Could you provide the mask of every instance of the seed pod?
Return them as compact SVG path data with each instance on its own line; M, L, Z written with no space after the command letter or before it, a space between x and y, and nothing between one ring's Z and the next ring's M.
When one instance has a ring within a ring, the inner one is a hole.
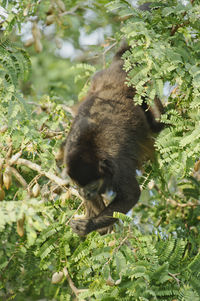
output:
M195 163L194 168L194 169L196 173L199 169L200 171L200 160L199 160Z
M148 183L148 187L150 190L154 188L155 184L154 180L152 180Z
M108 279L106 280L106 284L109 286L114 286L115 284L115 283L111 276L109 275Z
M119 285L120 284L122 279L121 278L115 281L115 285Z
M34 22L32 28L32 33L34 41L34 44L36 52L38 52L38 53L42 51L43 47L41 41L40 42L41 37L41 33L39 28L36 22Z
M24 234L24 226L25 216L23 216L23 218L18 220L17 223L17 232L20 237L22 237Z
M41 33L39 28L36 22L34 22L32 28L32 34L34 39L37 40L35 39L40 39L41 37Z
M40 186L37 182L33 187L32 189L32 193L34 197L37 197L40 193Z
M56 3L60 10L63 12L65 11L65 5L62 0L56 0Z
M20 151L14 155L13 155L9 161L9 164L10 166L16 163L16 161L20 158L22 154L22 150Z
M61 282L63 278L63 274L64 275L62 271L58 272L55 272L52 276L51 284L52 282L52 284L56 284Z
M0 172L2 170L4 162L4 158L0 157Z
M62 40L60 38L56 38L55 41L56 45L58 49L61 49L63 44Z
M7 166L3 174L3 183L6 189L8 190L10 188L12 180L12 178L10 170L9 166L8 168Z
M36 52L39 53L43 50L43 47L41 41L38 39L36 39L34 44Z
M0 185L0 201L4 200L5 196L5 193L2 187Z
M0 187L2 187L3 183L3 175L0 169Z
M48 10L47 13L47 15L52 15L54 11L54 6L51 5Z
M48 15L46 19L46 25L49 25L53 24L55 20L55 16L53 15Z

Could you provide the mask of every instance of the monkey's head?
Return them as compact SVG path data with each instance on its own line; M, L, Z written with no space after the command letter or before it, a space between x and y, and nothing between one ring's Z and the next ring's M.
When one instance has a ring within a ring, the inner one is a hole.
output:
M89 155L82 153L84 152L80 153L76 151L68 154L66 159L67 173L70 177L78 186L83 187L87 185L93 181L95 181L101 177L101 176L98 169L98 162L92 159L88 160L87 156Z
M91 152L82 148L80 152L78 149L74 150L73 149L67 153L66 159L67 173L74 183L78 185L80 194L85 198L91 200L95 199L99 195L105 192L109 187L110 180L112 177L112 166L108 160L96 158L95 152Z
M105 191L105 177L99 165L99 162L96 157L94 161L94 156L91 158L88 157L88 153L87 155L82 152L81 154L75 153L71 154L69 153L67 157L67 173L70 177L79 187L79 193L86 199L91 200L91 201L96 199L97 195L99 195Z
M108 157L105 153L99 151L99 147L96 142L98 130L98 126L92 121L88 118L83 117L83 118L76 120L72 126L67 138L67 142L65 148L65 152L64 159L67 173L74 183L78 185L80 189L80 194L87 199L94 200L96 196L101 194L105 192L108 187L109 181L112 177L113 171L112 165Z

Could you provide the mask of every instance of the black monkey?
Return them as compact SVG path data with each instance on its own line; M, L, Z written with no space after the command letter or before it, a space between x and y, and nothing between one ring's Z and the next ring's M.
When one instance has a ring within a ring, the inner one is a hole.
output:
M126 78L126 74L123 70L123 60L119 57L126 49L119 51L115 56L113 61L108 69L98 72L93 78L90 90L85 101L81 103L72 125L66 141L64 158L68 174L74 182L78 184L80 188L80 192L85 199L86 211L86 215L85 219L75 219L70 223L73 230L80 235L85 235L91 231L110 226L116 221L113 217L113 212L116 211L126 213L137 203L140 195L140 189L136 179L136 170L142 163L146 159L152 156L154 149L154 139L153 134L159 132L162 128L162 124L155 120L154 113L151 109L147 111L147 106L144 100L142 106L135 105L133 100L135 92L134 88L126 86L125 82ZM103 201L102 194L111 189L115 194L113 201L106 206ZM157 98L155 101L158 111L162 111L162 105Z
M144 160L152 157L154 150L154 134L159 133L163 126L160 122L156 121L153 108L148 109L145 99L141 106L134 104L135 89L126 85L126 74L123 70L123 61L120 56L127 50L126 46L117 52L110 67L95 74L92 81L90 90L87 95L86 100L81 103L70 130L64 148L64 160L68 174L71 178L80 188L80 193L85 200L86 214L85 219L75 219L71 221L71 226L74 231L81 236L85 235L94 230L98 230L112 225L116 220L113 216L114 211L126 213L137 203L140 195L140 189L136 177L136 169L140 167ZM113 200L106 206L102 196L107 191L113 191ZM158 112L162 113L163 108L160 100L156 98L155 103Z

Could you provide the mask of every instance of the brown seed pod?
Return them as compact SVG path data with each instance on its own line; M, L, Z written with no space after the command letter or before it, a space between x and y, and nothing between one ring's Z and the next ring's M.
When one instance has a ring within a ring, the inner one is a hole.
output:
M33 187L32 189L32 193L34 197L37 197L40 193L40 186L37 182Z
M7 166L3 174L3 183L6 189L8 190L10 187L12 182L12 178L10 170L9 166L8 168Z
M54 11L54 6L51 5L48 10L46 14L48 15L52 15Z
M34 22L32 28L32 33L34 41L34 44L36 52L38 52L38 53L42 51L43 47L41 41L41 33L39 28L36 22Z
M109 275L108 279L106 280L106 284L109 286L114 286L115 284L115 283L111 276Z
M0 172L2 170L4 162L4 158L0 157Z
M4 186L3 185L3 175L0 169L0 187Z
M195 163L194 168L195 172L199 171L200 169L200 160L199 160Z
M50 25L54 23L55 21L55 16L53 15L48 15L46 19L46 25Z
M4 200L5 196L5 193L2 187L0 185L0 201Z
M54 284L60 283L62 280L64 275L62 271L58 272L55 272L52 276L52 278L51 283Z
M34 39L37 40L35 39L40 39L41 37L41 33L39 28L36 22L34 22L32 28L32 34Z
M39 53L43 50L43 47L41 41L38 39L36 39L34 44L36 52Z
M24 234L24 226L25 216L22 217L24 218L19 219L17 222L17 232L20 237L22 237Z
M66 8L65 9L65 5L62 0L56 0L56 3L59 9L63 12L64 12Z

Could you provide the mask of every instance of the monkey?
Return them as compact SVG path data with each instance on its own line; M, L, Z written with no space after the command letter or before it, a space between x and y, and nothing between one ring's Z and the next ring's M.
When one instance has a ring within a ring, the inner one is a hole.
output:
M137 202L140 196L140 189L136 177L136 170L141 167L143 161L153 156L155 135L159 133L163 128L163 124L155 118L154 110L148 107L144 99L141 106L134 104L135 88L126 86L126 79L127 75L123 68L122 54L127 50L127 46L117 52L110 67L95 74L92 80L90 89L85 100L81 103L73 121L64 146L64 159L67 173L72 180L78 185L81 196L85 199L86 215L84 219L75 219L71 221L71 226L74 232L82 236L86 235L92 231L108 227L113 224L116 220L113 216L113 212L117 211L126 214ZM114 194L114 198L110 203L106 205L103 199L102 195L111 190ZM161 115L163 108L160 100L156 97L155 106Z
M111 64L108 68L98 72L93 76L90 88L85 99L80 105L74 118L64 146L64 163L66 167L66 172L74 183L78 186L80 195L84 198L85 202L86 213L84 218L73 219L70 224L72 230L80 236L84 236L95 230L104 233L104 230L113 225L117 219L113 217L113 212L120 212L126 214L138 202L140 195L140 188L136 176L136 170L140 168L145 160L153 158L155 137L164 127L162 122L158 121L155 111L158 111L159 118L163 112L163 106L160 100L156 97L154 103L155 108L148 106L144 98L142 105L137 105L134 101L134 97L136 93L135 88L126 84L127 75L123 68L122 54L130 48L125 44L118 51L115 55ZM107 204L103 198L106 193L112 193L112 200Z

